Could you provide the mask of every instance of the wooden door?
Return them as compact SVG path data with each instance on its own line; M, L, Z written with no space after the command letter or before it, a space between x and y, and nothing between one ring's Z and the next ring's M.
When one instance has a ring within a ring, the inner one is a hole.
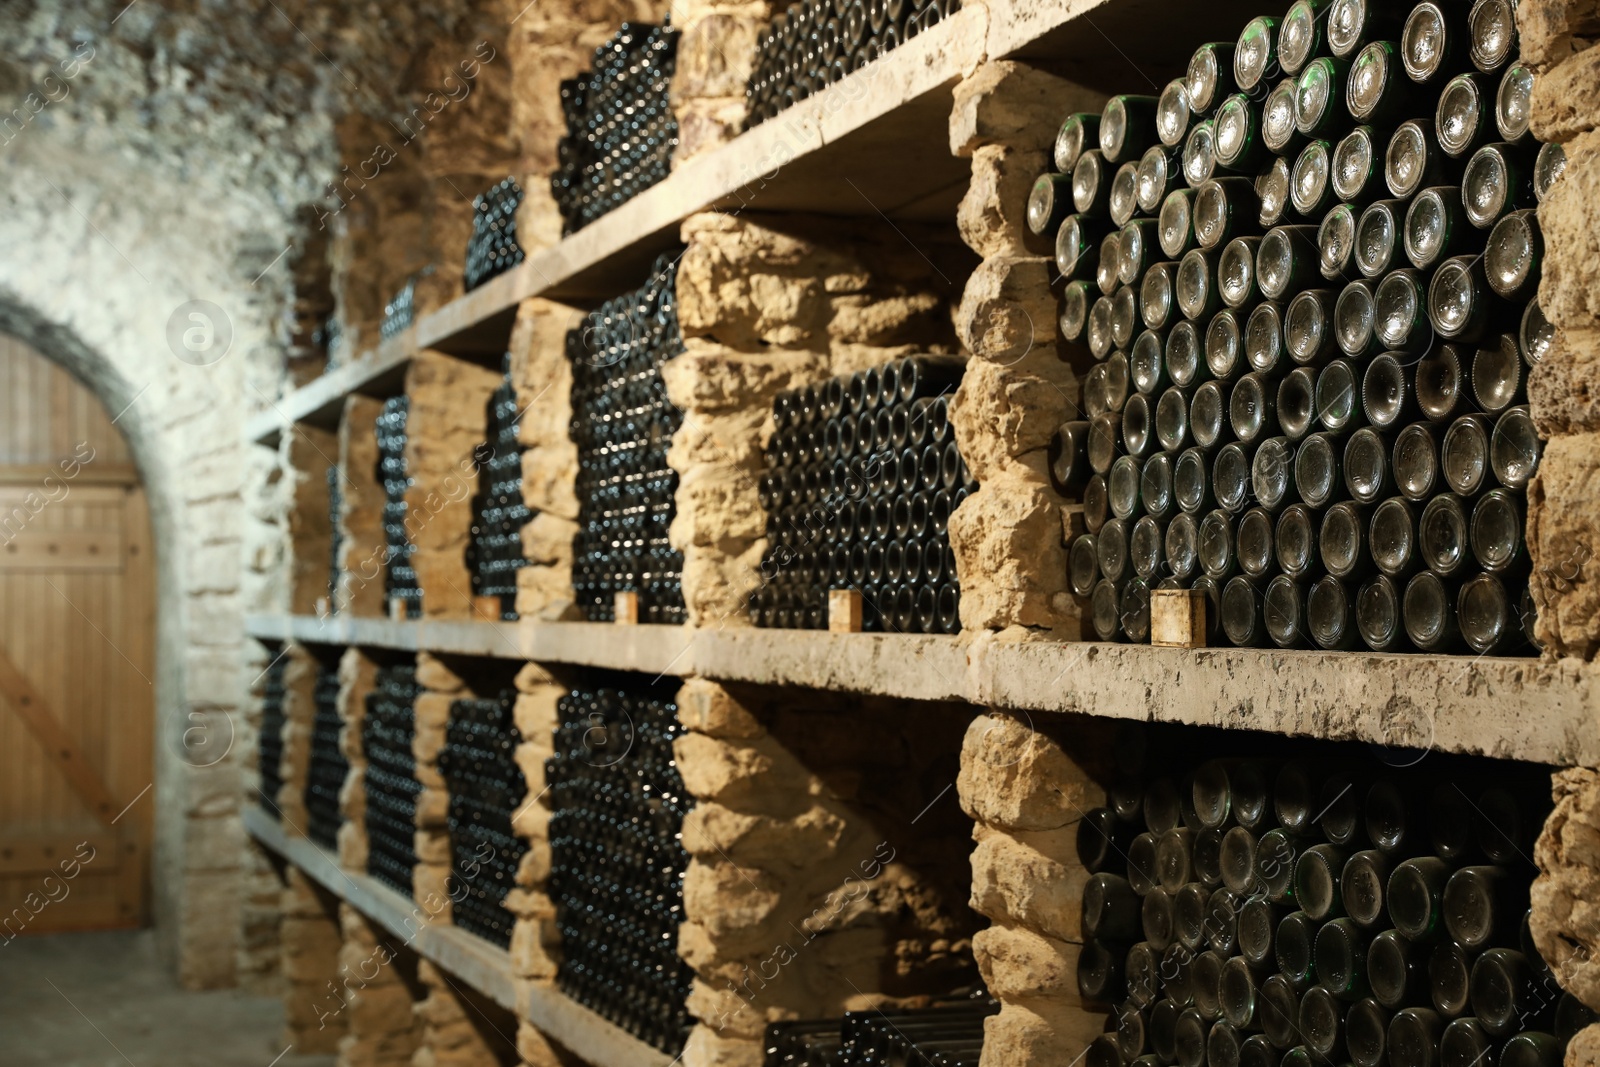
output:
M22 934L142 925L147 919L148 852L153 809L154 565L145 498L119 430L96 398L70 375L15 339L0 335L0 944Z

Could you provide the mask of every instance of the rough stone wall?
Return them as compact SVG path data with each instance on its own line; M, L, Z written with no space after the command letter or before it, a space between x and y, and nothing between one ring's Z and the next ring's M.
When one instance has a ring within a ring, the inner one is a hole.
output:
M335 1053L350 1021L341 1009L336 980L341 952L340 905L336 898L291 865L281 899L281 945L286 1025L284 1039L302 1054Z
M1083 754L1108 750L1097 724L1073 724L1070 746L1062 742L1068 732L1054 721L1048 733L1035 729L1025 716L994 711L973 720L963 740L958 788L962 807L973 820L972 907L992 921L973 938L973 951L987 989L1002 1002L1002 1011L985 1024L984 1067L1030 1067L1075 1062L1105 1026L1105 1010L1083 1003L1077 989L1077 959L1083 940L1081 928L1082 889L1088 876L1076 857L1076 824L1085 812L1104 803L1104 791L1089 774L1093 762Z
M686 874L679 951L697 973L688 1007L698 1020L682 1057L685 1067L760 1065L762 1029L770 1020L825 1017L882 1004L913 1003L970 981L974 917L965 905L968 825L948 793L956 775L955 747L970 712L965 707L895 704L830 695L727 686L700 679L685 682L678 696L679 718L690 731L676 743L676 759L687 790L699 802L685 820L682 839L692 858Z
M745 90L756 61L756 43L773 15L773 5L765 0L675 0L671 5L671 19L680 32L676 68L672 89L672 103L679 127L679 143L673 159L674 166L739 135L746 117Z
M340 793L341 823L337 837L339 862L345 869L366 873L368 858L365 781L367 760L363 745L363 725L366 712L366 697L375 688L377 664L359 649L352 647L344 651L339 664L339 712L341 721L340 748L350 767Z
M1050 251L1029 242L1024 216L1028 191L1035 177L1048 168L1050 148L1061 119L1069 111L1100 108L1103 97L1017 61L989 62L957 86L950 124L951 152L972 161L972 179L956 219L962 238L983 260L966 284L956 316L956 329L972 360L952 403L951 418L959 448L980 488L950 516L949 535L961 583L961 617L964 630L1027 628L1075 638L1081 634L1080 613L1067 585L1060 505L1047 473L1047 444L1059 424L1079 412L1080 384L1073 363L1083 363L1060 342L1050 281L1055 271Z
M296 614L313 614L328 596L332 530L327 473L337 462L338 440L335 433L310 426L300 426L288 435L288 473L292 495L287 516L289 541L289 610Z
M409 949L395 943L389 934L348 904L341 904L339 913L342 942L338 954L339 1012L346 1022L346 1031L338 1043L338 1067L411 1067L423 1030L413 1008L422 994L418 974L418 958Z
M376 422L382 411L382 402L365 396L353 395L346 398L339 431L338 450L341 489L339 578L336 611L375 618L386 614L384 579L387 549L383 527L384 491L378 472Z
M514 1022L504 1009L475 995L425 959L418 969L420 984L426 995L414 1007L419 1040L415 1054L409 1061L409 1067L507 1067L518 1062Z
M546 793L545 761L554 755L554 736L560 717L557 703L569 689L541 666L529 662L516 676L515 722L522 740L514 756L524 776L528 796L513 817L513 831L529 845L516 874L516 883L504 904L517 917L510 948L513 971L519 980L531 983L552 984L559 964L560 937L553 903L545 889L552 862L549 841L550 802Z
M409 399L405 451L408 477L406 528L414 551L411 559L422 593L422 612L428 618L472 618L472 583L464 554L471 537L471 498L477 475L474 453L486 437L485 408L490 395L500 383L500 376L487 368L436 352L422 351L412 359L406 371L406 392Z
M566 129L559 96L560 83L590 69L594 50L608 39L624 21L659 22L668 10L666 0L560 0L524 5L525 0L504 0L511 20L507 43L513 80L511 91L511 120L519 138L517 172L525 197L517 219L518 241L527 252L554 244L561 238L561 221L548 181L556 169L558 144Z
M578 530L578 502L576 497L577 449L570 436L572 371L565 354L565 334L582 320L582 313L574 308L536 297L520 304L510 342L510 371L519 409L518 437L524 446L522 487L525 504L537 513L522 529L522 546L529 565L518 571L517 611L520 617L549 620L576 617L575 596L572 585L573 540Z
M690 216L680 230L686 247L677 275L678 315L687 351L661 368L671 400L686 413L667 460L680 477L670 543L684 553L683 592L692 625L744 624L746 598L759 580L766 517L757 495L765 442L772 432L771 402L777 392L914 353L954 351L955 341L949 322L950 278L959 274L939 233L911 227L803 216L738 215L708 212Z
M285 833L291 836L306 836L309 820L304 793L308 780L313 726L315 717L315 691L319 662L303 645L289 644L285 652L283 713L284 717L282 757L280 767L281 786L274 801Z
M1538 614L1536 631L1548 654L1593 657L1600 648L1600 587L1591 561L1600 547L1600 516L1593 488L1600 475L1600 300L1595 295L1600 272L1600 232L1592 210L1600 183L1600 53L1593 49L1597 22L1592 5L1561 0L1532 0L1519 6L1517 16L1522 58L1537 70L1531 105L1530 130L1540 141L1564 143L1567 167L1537 210L1545 247L1538 303L1555 330L1554 344L1528 380L1530 407L1536 426L1549 441L1528 491L1527 542L1534 565L1530 586Z
M413 896L437 923L450 923L452 915L448 884L452 861L448 825L449 798L446 780L438 768L438 757L445 744L450 704L456 699L470 695L465 681L444 661L427 652L418 652L416 679L419 690L414 709L415 725L413 744L416 777L422 788L416 803L417 831L415 841L417 863L413 873Z

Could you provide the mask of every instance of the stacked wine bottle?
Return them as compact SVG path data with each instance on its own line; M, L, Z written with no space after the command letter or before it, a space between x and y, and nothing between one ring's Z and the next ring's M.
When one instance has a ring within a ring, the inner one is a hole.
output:
M560 83L560 96L567 132L558 145L558 166L551 178L551 190L569 235L667 177L678 140L678 125L668 97L676 62L677 32L669 26L625 22L613 37L596 50L589 74Z
M500 600L502 620L516 620L517 572L527 564L521 542L521 529L533 516L524 503L521 488L522 449L517 440L518 403L510 378L508 353L505 381L492 393L487 408L488 439L475 456L479 473L479 490L472 500L471 538L466 560L475 596L496 597Z
M453 923L495 944L509 947L515 918L503 907L527 845L513 833L511 819L526 795L525 779L513 756L521 738L513 719L514 690L507 688L494 697L455 700L451 705L446 744L437 763L447 783L450 799L448 821L452 855L451 886Z
M367 761L364 782L368 847L368 873L410 897L413 891L413 873L417 860L415 849L415 812L421 787L417 779L413 743L415 732L414 704L419 691L414 663L380 664L375 673L373 690L366 695L361 744Z
M557 983L570 997L671 1056L681 1051L691 1022L686 1006L693 973L677 953L677 933L682 920L682 881L688 858L681 841L681 820L692 805L676 770L672 743L680 733L672 686L650 683L641 676L608 676L602 688L575 690L561 700L554 756L547 761L546 776L551 799L549 892L556 905L563 949Z
M1249 752L1235 740L1224 747L1187 740L1167 771L1113 785L1108 807L1091 811L1078 828L1079 855L1091 874L1084 889L1079 984L1085 998L1112 1006L1112 1024L1085 1057L1091 1067L1309 1067L1316 1064L1352 1064L1356 1067L1558 1067L1565 1042L1594 1015L1560 990L1531 941L1527 925L1533 839L1549 806L1548 769L1427 754L1407 754L1401 766L1325 744L1262 747L1260 758L1233 755L1196 764L1197 751Z
M261 722L258 743L258 767L259 777L258 796L261 807L274 818L279 818L278 795L283 784L282 771L285 683L287 656L283 649L269 645L265 648L271 658L264 673Z
M998 1012L999 1004L985 995L969 999L938 1004L920 1009L893 1009L846 1013L843 1019L776 1023L768 1026L765 1037L764 1067L872 1067L879 1064L902 1063L912 1067L977 1067L982 1052L984 1020Z
M380 323L380 336L384 341L394 338L414 324L415 306L415 278L407 280L395 296L385 305L383 317Z
M329 498L330 538L330 563L328 583L328 604L330 613L337 611L339 595L340 559L343 540L341 525L341 515L343 507L343 498L338 465L331 465L326 472Z
M578 603L589 621L612 621L616 592L637 592L641 622L680 623L686 619L681 592L682 553L670 547L668 532L675 510L676 473L667 465L666 454L683 415L669 401L659 365L683 351L676 313L676 258L664 254L657 259L649 282L637 290L604 303L588 315L584 327L568 332L565 348L573 370L571 435L578 448L579 531L575 538L574 587Z
M767 518L768 551L762 562L762 585L750 595L750 616L759 627L826 629L828 589L860 589L865 628L892 632L951 633L959 632L959 586L947 533L948 515L977 487L960 455L948 417L948 396L959 383L964 364L958 356L916 356L777 395L773 405L775 429L766 449L766 471L757 487Z
M1513 5L1506 0L1394 8L1361 0L1298 0L1284 16L1253 19L1236 41L1203 45L1159 97L1114 96L1102 113L1069 115L1054 146L1055 171L1037 179L1026 210L1031 229L1055 237L1056 263L1065 280L1060 328L1094 355L1083 389L1084 421L1063 425L1052 454L1058 487L1083 500L1088 533L1071 546L1071 587L1090 601L1101 637L1148 640L1150 588L1159 585L1204 589L1218 638L1237 645L1506 653L1527 647L1531 611L1523 530L1526 487L1542 450L1526 405L1525 377L1551 344L1551 329L1534 302L1543 247L1534 205L1565 165L1559 146L1535 146L1527 131L1532 72L1517 60Z
M310 743L310 754L305 799L308 816L307 836L328 848L337 847L337 831L342 822L339 796L349 769L348 762L340 747L341 720L338 708L340 685L337 668L320 663L313 691L314 713Z
M405 456L408 397L398 396L385 401L383 409L375 424L379 457L378 475L385 493L383 521L386 549L385 591L387 599L405 601L408 617L420 617L422 595L417 576L410 562L414 550L406 526L408 507L405 494L410 484Z
M465 257L464 284L465 290L472 290L523 262L525 255L517 240L516 217L524 194L514 177L507 177L473 200L474 216Z
M747 109L746 128L753 127L820 90L839 81L960 10L960 0L801 0L777 15L757 44L756 64L746 90Z

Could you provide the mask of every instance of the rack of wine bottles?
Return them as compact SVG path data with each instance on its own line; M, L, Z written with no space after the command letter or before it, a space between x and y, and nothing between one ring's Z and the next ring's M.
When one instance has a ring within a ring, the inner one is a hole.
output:
M669 401L659 365L684 351L676 311L676 255L664 254L657 258L649 281L639 289L605 302L566 336L566 353L573 370L571 435L580 454L576 488L579 503L573 582L577 600L589 621L612 621L616 592L637 592L640 622L681 623L686 618L681 591L682 553L670 547L668 532L675 510L676 473L667 465L667 451L683 416Z
M756 64L746 88L747 113L746 128L756 126L803 99L839 81L961 9L960 0L800 0L775 17L765 34L757 42Z
M385 492L383 518L386 552L385 590L388 601L400 600L406 602L407 617L415 618L421 615L421 590L411 559L414 551L406 526L408 508L406 492L411 483L407 473L406 450L406 428L409 405L404 395L387 399L375 424L379 459L378 477Z
M310 742L310 753L305 798L308 816L307 834L313 840L329 848L337 847L337 833L342 820L339 796L350 766L340 747L341 720L338 707L340 684L337 668L324 663L319 663L313 692L314 714Z
M516 621L517 572L527 564L522 548L521 529L533 516L522 500L522 449L517 440L518 405L515 390L511 382L508 352L504 381L492 393L486 407L487 439L475 455L479 477L479 489L472 501L471 539L466 558L474 596L499 598L502 620Z
M493 697L459 699L451 704L445 744L437 763L450 791L448 821L452 856L451 885L453 923L501 947L509 945L515 920L503 903L514 882L516 872L527 846L512 830L511 818L526 797L525 779L513 756L521 737L514 723L515 689L506 688Z
M1111 1007L1112 1023L1085 1060L1096 1067L1179 1065L1186 1067L1307 1067L1350 1063L1358 1067L1557 1067L1566 1041L1594 1015L1561 991L1535 948L1527 927L1534 838L1550 808L1548 768L1434 753L1272 739L1256 743L1216 731L1171 731L1172 741L1110 786L1107 807L1091 811L1078 827L1078 852L1091 875L1084 889L1079 985L1086 999Z
M551 191L569 235L667 177L679 130L669 96L676 60L677 31L667 25L624 23L612 38L596 49L589 74L560 83L560 98L567 131L558 146L558 166L551 178Z
M526 256L517 241L516 217L523 198L523 192L514 177L507 177L485 192L475 197L473 202L474 216L465 257L464 288L469 291L522 263Z
M1159 96L1113 96L1101 114L1068 115L1054 144L1054 170L1036 180L1026 208L1031 230L1054 238L1056 264L1065 281L1059 324L1067 340L1085 342L1095 361L1084 378L1083 419L1062 426L1051 457L1057 486L1083 502L1087 532L1070 546L1070 579L1103 639L1148 640L1150 588L1161 585L1204 590L1218 640L1237 645L1509 654L1530 645L1524 491L1542 451L1526 402L1526 376L1551 344L1551 329L1535 301L1543 249L1535 205L1565 165L1559 146L1533 144L1527 128L1532 72L1517 59L1513 6L1502 0L1392 7L1361 0L1296 0L1284 16L1253 19L1235 41L1204 44Z
M367 762L364 779L366 828L368 841L368 873L408 896L412 895L415 864L416 806L421 787L417 779L413 743L415 732L414 706L419 691L414 662L401 662L377 666L372 690L366 694L361 743Z
M852 588L862 591L864 627L888 632L949 633L959 632L959 587L947 532L948 515L977 487L958 450L948 415L948 396L958 386L965 363L960 356L914 356L777 395L773 409L775 429L766 449L766 467L757 489L767 513L768 551L761 564L762 584L749 597L750 614L758 627L826 629L828 589Z
M681 841L682 820L692 804L678 775L672 743L680 733L673 684L653 683L638 675L595 675L596 688L575 689L559 701L560 723L545 771L551 800L549 893L556 906L563 956L556 981L567 995L651 1045L674 1056L680 1052L692 1022L686 1006L693 973L677 953L677 937L682 918L682 881L688 858Z
M343 499L339 468L335 465L330 465L326 474L329 498L330 560L328 583L328 608L330 613L338 609L338 591L341 563L340 559L343 537L341 526L341 515L343 508Z
M982 1050L984 1020L997 1013L1000 1004L984 994L970 999L949 1001L918 1009L888 1009L846 1013L842 1020L808 1020L770 1024L766 1029L764 1067L873 1067L880 1064L904 1064L908 1067L977 1067Z
M261 722L258 743L259 805L274 818L282 817L278 805L278 795L283 784L282 771L285 683L288 655L286 650L278 646L266 645L266 651L271 657L263 677Z
M415 310L415 278L410 278L385 306L383 316L380 323L380 339L389 340L399 335L414 324Z

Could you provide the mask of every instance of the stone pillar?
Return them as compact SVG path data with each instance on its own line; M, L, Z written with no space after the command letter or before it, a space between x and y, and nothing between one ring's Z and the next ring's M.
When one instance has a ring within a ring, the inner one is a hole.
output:
M659 22L667 11L665 0L556 0L524 7L521 0L508 0L508 17L511 21L507 44L513 81L511 96L512 128L518 132L520 153L516 172L524 190L524 202L517 219L518 242L528 252L557 243L561 237L561 220L549 187L549 179L556 170L558 145L566 130L559 97L560 82L591 69L594 50L608 39L623 21Z
M914 1004L971 980L970 939L976 920L964 903L967 824L946 792L956 772L951 756L969 710L952 706L860 701L836 695L728 687L698 679L687 681L678 694L679 718L690 731L676 742L675 755L687 790L699 802L684 822L683 839L692 859L686 874L679 952L697 973L688 1007L698 1021L683 1052L684 1067L759 1067L764 1025L779 1019L832 1017L877 1005Z
M339 861L345 869L362 873L367 871L368 851L365 782L367 759L363 744L363 726L366 713L366 697L375 688L377 664L359 649L352 647L346 649L339 663L339 702L341 722L340 747L350 767L340 797L343 820L338 833Z
M679 126L679 143L673 159L674 166L736 137L742 130L746 115L745 89L756 63L756 47L773 14L773 5L763 0L674 0L671 6L672 22L680 31L671 101Z
M1564 175L1554 184L1537 211L1545 245L1538 304L1556 332L1550 350L1529 376L1530 413L1547 444L1528 492L1527 542L1534 565L1530 586L1538 613L1536 632L1548 653L1592 658L1600 648L1600 583L1595 582L1593 558L1600 549L1600 508L1590 487L1600 475L1600 404L1594 399L1600 380L1600 300L1595 293L1600 277L1600 229L1592 209L1600 184L1600 55L1594 48L1594 18L1591 8L1552 0L1529 0L1517 9L1522 59L1538 71L1532 96L1530 129L1540 141L1563 143L1567 159Z
M417 779L421 787L416 806L417 833L415 841L417 861L413 877L414 899L435 923L451 922L451 902L448 883L452 861L448 822L449 801L447 784L436 763L445 743L451 702L469 695L465 682L438 657L419 651L416 678L419 691L415 706L415 731L413 742Z
M765 444L772 431L771 402L777 392L915 353L954 351L948 319L949 275L960 273L954 265L934 266L947 257L938 235L906 224L907 234L876 223L805 216L707 213L690 216L680 230L687 247L677 273L678 314L687 352L662 366L670 398L686 414L668 457L680 477L671 541L684 554L683 589L691 623L701 626L745 623L745 598L758 581L765 540L765 514L756 495Z
M290 613L311 615L328 596L332 551L332 528L328 473L337 463L338 445L335 433L307 425L298 425L285 432L288 456L286 470L292 482L287 518L290 546L289 575Z
M522 486L525 504L536 514L522 529L523 550L529 565L518 571L517 611L520 617L550 620L576 617L572 584L573 539L578 530L578 504L575 493L577 450L570 437L572 371L565 354L565 332L582 322L583 313L572 307L537 298L524 301L519 307L510 343L512 381L521 415L518 426L519 441L524 445Z
M1531 888L1531 929L1536 946L1563 988L1592 1008L1600 1008L1600 914L1594 903L1600 899L1600 851L1595 846L1600 837L1600 770L1575 768L1555 772L1552 782L1554 807L1535 845L1534 859L1540 871Z
M309 1055L335 1052L348 1027L335 981L341 944L338 900L291 865L288 869L287 885L281 896L281 938L286 1024L285 1039L300 1053Z
M546 890L551 863L549 840L550 801L546 792L545 761L554 755L554 734L559 722L558 702L568 690L540 665L528 663L517 673L516 725L522 740L514 755L525 779L527 795L513 819L513 830L529 845L517 872L515 888L507 895L505 905L517 917L511 946L512 968L519 979L529 982L553 983L559 963L560 936L555 921L555 908Z
M458 981L451 979L431 962L422 960L418 969L419 982L427 995L415 1005L419 1042L415 1054L409 1061L410 1067L499 1067L518 1063L515 1019L502 1008L475 995Z
M1051 145L1062 117L1071 110L1099 110L1104 97L1017 61L989 62L957 86L949 130L952 154L972 160L972 179L957 216L962 239L984 259L968 281L955 317L957 333L973 359L952 404L951 419L962 456L981 487L950 516L949 535L961 583L961 616L964 630L1022 628L1075 638L1082 634L1081 614L1068 589L1061 505L1048 477L1047 446L1058 425L1079 413L1080 384L1073 365L1084 366L1088 352L1071 352L1059 339L1056 302L1049 286L1054 273L1052 250L1030 239L1025 223L1026 200L1033 180L1049 167Z
M283 749L280 766L282 785L274 799L285 833L291 836L305 836L309 821L305 800L311 753L311 740L316 711L315 692L320 664L302 645L290 644L285 651Z
M383 402L353 393L345 398L338 439L338 459L340 470L341 508L338 520L340 540L339 579L334 610L369 617L386 616L384 577L388 554L383 528L384 491L378 471L376 421L382 412Z
M470 540L471 496L476 486L477 470L474 452L487 437L486 405L493 390L500 384L500 376L487 368L436 352L423 351L414 356L406 371L406 391L409 401L405 455L411 486L407 491L406 527L414 550L411 560L421 591L424 618L472 618L472 584L464 553Z
M418 960L416 955L350 905L340 906L340 926L344 938L338 956L338 982L347 1031L338 1044L338 1067L409 1067L419 1046L423 1028L413 1011L421 992L417 978Z
M972 906L993 923L974 937L973 951L988 990L1003 1003L1001 1012L985 1024L984 1067L1031 1067L1076 1061L1105 1025L1105 1012L1083 1002L1077 990L1077 961L1083 938L1081 927L1082 889L1088 876L1076 856L1076 823L1089 809L1104 804L1104 790L1089 776L1084 758L1075 758L1057 738L1033 728L1025 716L993 711L972 721L962 746L958 787L962 808L972 817L977 848L972 855ZM1109 745L1097 723L1072 725L1075 747L1087 751L1109 751Z
M244 845L245 853L242 874L239 947L236 959L236 974L240 990L254 996L281 997L285 989L280 938L280 928L283 918L282 900L284 885L271 853L247 835ZM254 804L255 792L251 789L246 791L247 803Z

